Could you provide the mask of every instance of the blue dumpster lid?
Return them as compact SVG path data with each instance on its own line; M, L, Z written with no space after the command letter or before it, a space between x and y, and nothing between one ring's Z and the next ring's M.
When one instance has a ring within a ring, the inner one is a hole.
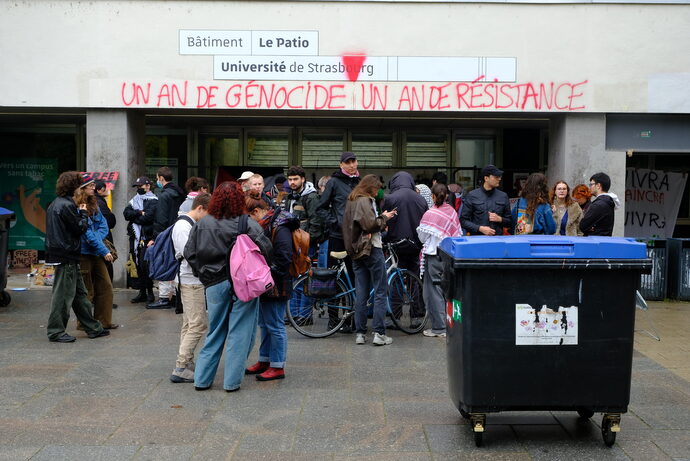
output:
M11 215L10 219L14 217L14 211L1 207L0 208L0 216Z
M493 259L512 258L521 259L544 258L593 259L642 259L647 258L646 245L631 238L605 237L574 237L543 235L522 235L520 236L478 236L446 238L441 242L440 247L444 252L456 259Z

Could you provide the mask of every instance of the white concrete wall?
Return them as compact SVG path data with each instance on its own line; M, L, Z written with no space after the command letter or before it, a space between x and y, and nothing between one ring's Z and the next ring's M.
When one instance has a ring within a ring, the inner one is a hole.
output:
M609 175L611 179L611 186L609 191L619 196L621 207L615 211L613 236L624 236L625 198L625 177L626 155L623 151L605 151L605 137L606 131L605 116L600 114L578 114L555 117L550 127L550 139L547 176L551 186L560 180L564 180L570 185L571 189L578 184L589 184L589 179L594 173L603 172Z
M517 58L517 83L584 83L579 101L586 112L690 112L690 52L690 7L684 5L552 4L425 3L206 1L21 1L0 3L0 54L2 61L0 76L0 106L35 107L122 107L122 83L153 84L156 91L165 83L189 81L193 86L220 84L222 93L233 82L213 81L213 57L178 54L178 30L183 29L253 30L315 30L319 32L319 54L338 56L355 52L375 56L489 56ZM357 109L360 85L345 81L341 90L345 107ZM390 84L392 102L385 109L398 110L397 100L405 84ZM469 110L454 106L453 84L448 90L450 106L443 110ZM156 107L155 100L137 106ZM511 106L507 111L534 110Z

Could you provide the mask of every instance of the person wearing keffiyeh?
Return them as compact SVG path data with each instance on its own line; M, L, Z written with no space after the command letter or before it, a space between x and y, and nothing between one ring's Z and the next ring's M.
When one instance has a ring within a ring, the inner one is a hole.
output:
M447 186L437 182L431 189L434 206L424 214L417 229L418 236L423 245L422 251L423 295L425 303L431 322L431 328L423 331L423 335L429 337L445 337L446 333L445 326L445 300L441 287L433 284L433 280L441 280L443 271L443 265L437 253L437 247L444 238L462 236L462 231L457 212L446 201L448 190Z

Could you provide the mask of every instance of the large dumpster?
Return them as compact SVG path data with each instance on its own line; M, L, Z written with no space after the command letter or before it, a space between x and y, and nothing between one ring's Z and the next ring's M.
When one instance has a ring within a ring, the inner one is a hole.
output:
M651 260L652 265L651 272L647 274L642 274L640 278L640 286L639 291L645 300L662 300L667 297L669 261L668 260L669 253L666 239L638 239L638 241L645 243L647 247L647 255Z
M585 419L597 412L603 413L602 434L606 445L611 446L620 427L620 415L627 411L630 395L636 292L641 272L649 270L651 264L646 254L646 245L630 239L605 237L518 236L477 237L446 238L441 244L439 254L445 266L443 283L447 301L447 360L450 396L462 415L470 420L476 444L481 446L487 413L504 411L555 410L576 411Z
M7 283L8 255L8 245L9 237L10 221L16 217L13 211L0 207L0 307L8 306L11 301L11 297L6 290Z
M690 301L690 239L685 238L681 239L678 238L668 239L668 297L679 300L686 301Z

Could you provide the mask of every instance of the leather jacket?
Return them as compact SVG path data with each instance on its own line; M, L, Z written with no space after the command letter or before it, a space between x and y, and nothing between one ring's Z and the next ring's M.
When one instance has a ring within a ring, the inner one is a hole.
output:
M46 234L45 243L47 263L79 263L81 254L81 235L85 233L88 227L88 216L86 210L79 210L71 197L58 197L48 206L46 217Z
M239 227L239 217L218 219L210 215L201 218L193 227L184 249L184 256L192 270L193 274L207 287L214 285L229 279L228 264L230 251L235 241ZM257 245L266 259L267 264L271 265L273 248L269 239L264 234L262 227L250 217L248 221L247 234Z

